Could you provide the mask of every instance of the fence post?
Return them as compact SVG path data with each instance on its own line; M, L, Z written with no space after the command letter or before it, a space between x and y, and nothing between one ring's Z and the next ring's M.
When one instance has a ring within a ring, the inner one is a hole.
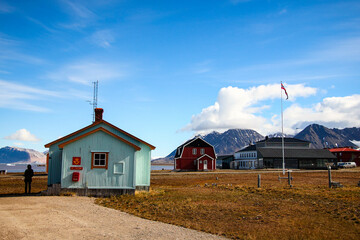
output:
M330 189L332 186L331 171L331 166L328 166L328 173L329 187Z
M261 188L261 176L262 175L258 174L258 188Z
M291 173L293 171L289 170L288 171L288 183L291 188L292 186L291 182L292 178Z

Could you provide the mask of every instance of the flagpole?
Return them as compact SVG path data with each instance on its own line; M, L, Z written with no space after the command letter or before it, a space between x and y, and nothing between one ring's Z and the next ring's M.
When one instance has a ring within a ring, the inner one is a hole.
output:
M282 163L283 175L285 175L285 164L284 149L284 140L283 125L283 107L282 92L283 89L281 88L281 117L282 133ZM281 82L281 86L282 86L282 80Z

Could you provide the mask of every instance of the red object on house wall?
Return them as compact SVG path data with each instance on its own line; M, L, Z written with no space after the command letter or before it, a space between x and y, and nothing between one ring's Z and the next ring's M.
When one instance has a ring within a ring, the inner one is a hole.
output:
M70 170L83 170L83 167L70 167Z
M80 173L78 172L73 172L72 177L72 181L77 182L79 181L80 177Z
M81 157L73 157L72 160L72 165L81 165Z
M186 142L178 147L175 156L174 161L175 167L174 165L175 170L191 170L195 171L200 170L200 171L215 170L216 168L216 154L213 146L202 139L198 137L193 139Z
M339 163L340 162L355 162L357 166L360 166L360 151L350 148L343 147L345 148L337 148L329 149L330 153L331 151L337 158Z

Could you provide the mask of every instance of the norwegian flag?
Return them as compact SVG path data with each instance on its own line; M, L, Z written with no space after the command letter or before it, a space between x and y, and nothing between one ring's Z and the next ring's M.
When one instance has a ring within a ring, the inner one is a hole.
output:
M283 84L281 82L281 89L283 89L284 90L287 97L286 100L288 99L288 95L286 90Z

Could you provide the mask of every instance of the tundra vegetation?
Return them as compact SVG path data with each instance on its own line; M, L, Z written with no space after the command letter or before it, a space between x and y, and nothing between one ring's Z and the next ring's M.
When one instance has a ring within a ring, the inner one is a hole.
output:
M327 171L299 172L293 171L293 187L289 188L286 180L278 180L279 173L267 172L261 172L261 188L257 188L257 173L251 173L247 171L216 171L216 173L205 174L189 173L191 174L176 173L160 174L167 171L152 172L150 192L138 192L134 195L126 195L108 198L100 198L96 200L98 204L130 213L143 218L164 222L235 239L359 239L360 233L360 189L357 185L360 180L360 168L332 171L333 180L342 183L343 188L328 189ZM23 194L24 190L24 184L22 175L11 174L9 175L0 175L0 196ZM33 176L32 192L37 192L47 189L47 176ZM241 172L245 174L233 174Z
M244 174L223 173L219 174L191 174L171 173L167 175L154 173L151 177L151 192L138 192L134 197L129 195L100 199L96 200L101 205L130 213L147 219L160 221L235 239L359 239L360 233L360 189L357 185L360 180L360 171L332 171L333 180L341 183L344 188L329 189L327 171L305 172L293 172L293 187L289 188L286 180L278 180L279 173L261 172L261 188L257 188L257 174L244 171Z

